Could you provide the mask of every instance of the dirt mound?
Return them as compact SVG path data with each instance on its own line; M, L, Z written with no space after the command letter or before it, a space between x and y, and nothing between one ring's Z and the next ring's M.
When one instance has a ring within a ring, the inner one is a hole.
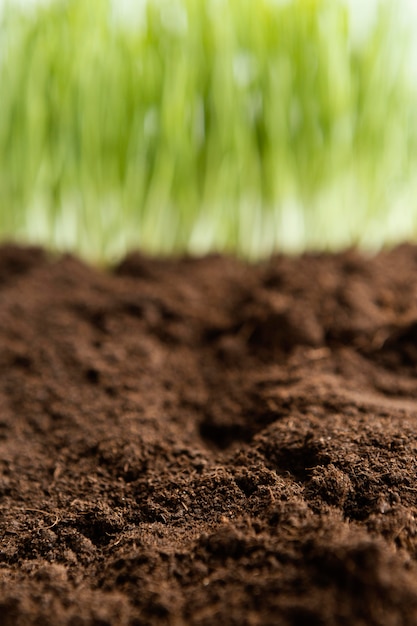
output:
M0 247L0 622L4 626L260 625L264 626L411 625L417 624L417 494L416 465L417 439L417 248L408 245L368 258L352 251L337 255L278 256L254 267L221 255L198 259L155 260L133 253L111 272L98 271L69 256L51 257L36 248Z

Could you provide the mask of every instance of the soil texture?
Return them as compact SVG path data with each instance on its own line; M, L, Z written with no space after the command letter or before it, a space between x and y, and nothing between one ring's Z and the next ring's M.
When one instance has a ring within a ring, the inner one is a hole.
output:
M221 256L160 260L133 253L111 270L97 270L68 255L55 257L40 249L5 245L0 248L0 625L5 626L212 626L415 626L417 622L417 378L417 248L407 244L371 257L352 251L331 255L278 256L256 265Z

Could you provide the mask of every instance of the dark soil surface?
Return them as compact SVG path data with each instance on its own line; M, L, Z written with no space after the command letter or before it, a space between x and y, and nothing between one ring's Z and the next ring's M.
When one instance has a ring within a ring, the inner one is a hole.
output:
M2 626L258 625L262 626L417 625L417 247L403 246L369 259L353 251L337 255L279 256L254 267L220 255L197 260L151 260L134 253L110 272L98 271L70 256L52 257L38 249L3 246L0 250L0 620Z

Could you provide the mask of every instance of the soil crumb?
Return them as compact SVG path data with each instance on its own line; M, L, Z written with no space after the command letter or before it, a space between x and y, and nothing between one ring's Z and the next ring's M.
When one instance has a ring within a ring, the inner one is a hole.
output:
M222 256L160 260L133 253L108 272L92 268L71 256L53 257L40 249L3 245L0 249L0 617L1 626L219 626L415 626L417 622L417 381L417 248L407 244L371 257L352 251L332 255L276 256L255 266Z

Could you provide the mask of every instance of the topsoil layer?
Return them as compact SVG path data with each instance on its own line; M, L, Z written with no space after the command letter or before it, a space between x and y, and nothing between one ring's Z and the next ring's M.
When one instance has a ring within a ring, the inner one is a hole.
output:
M134 253L110 272L96 270L69 256L51 258L39 249L0 248L0 625L6 626L258 625L262 626L417 625L417 381L417 248L407 245L369 259L353 251L337 255L280 256L254 267L220 255L197 260L151 260Z

